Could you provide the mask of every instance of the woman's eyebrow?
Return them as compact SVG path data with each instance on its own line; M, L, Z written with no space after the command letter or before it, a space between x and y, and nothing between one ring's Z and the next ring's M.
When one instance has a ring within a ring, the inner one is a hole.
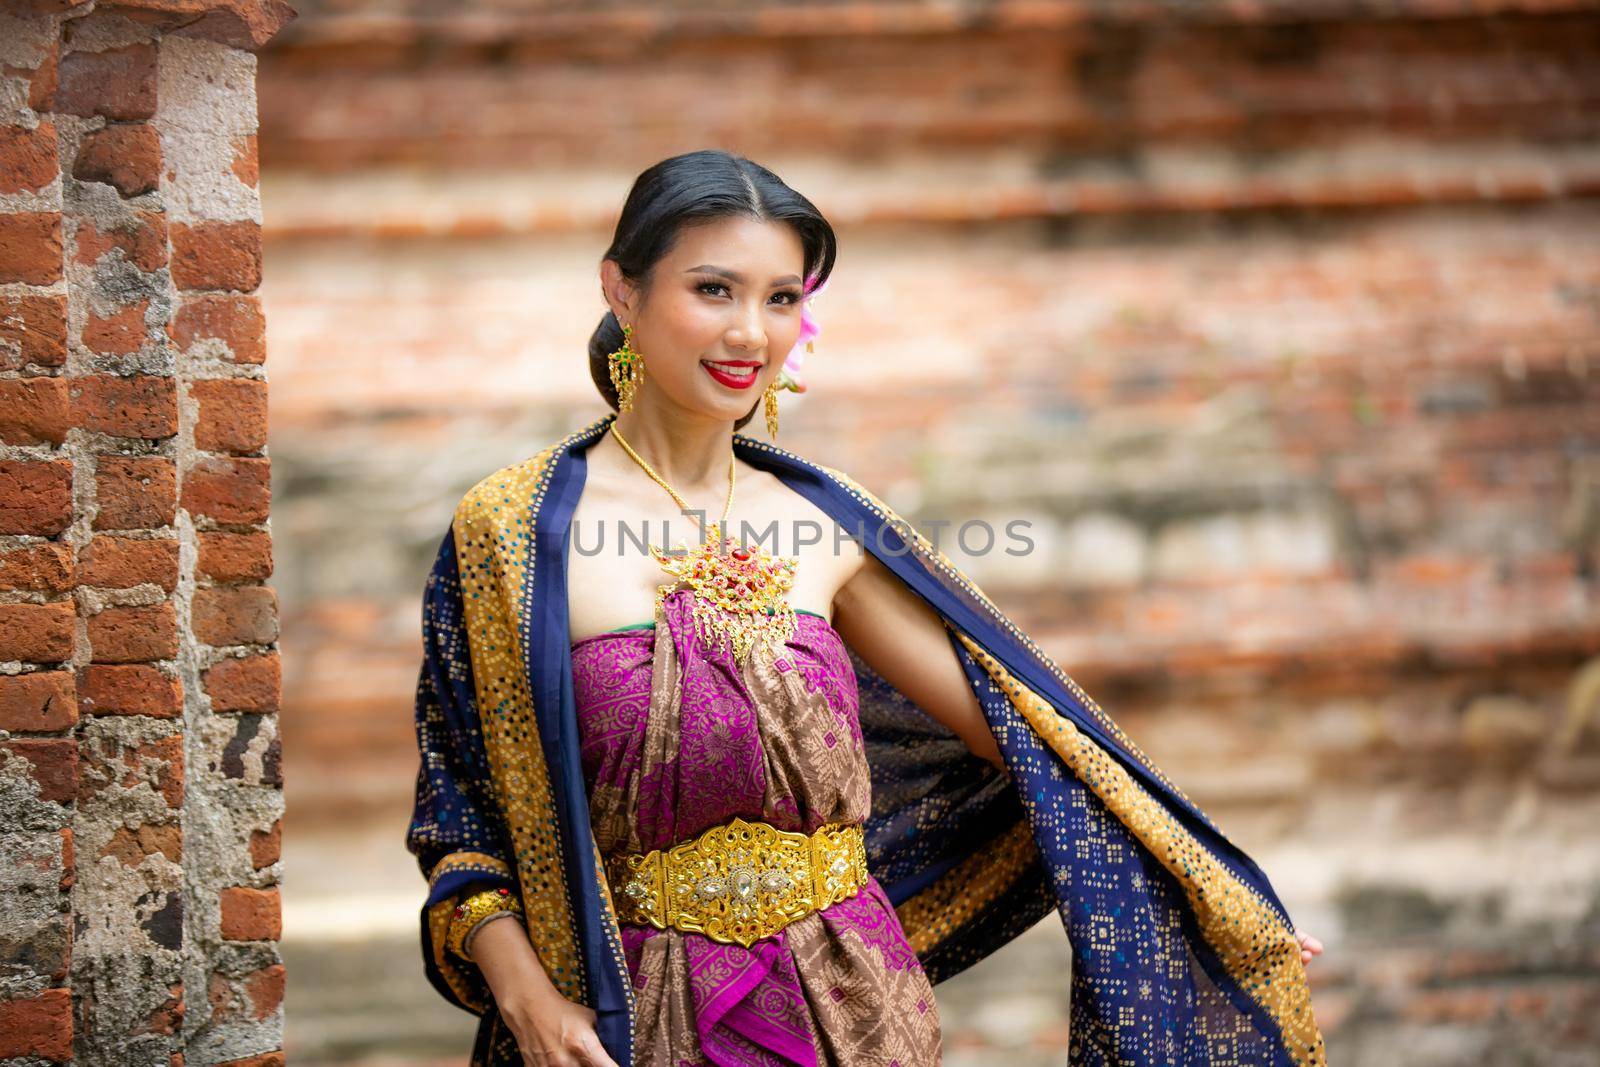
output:
M706 273L725 278L737 284L742 284L745 280L743 275L738 272L729 269L707 264L701 264L687 269L684 273ZM802 279L797 275L791 274L772 279L772 285L798 284Z

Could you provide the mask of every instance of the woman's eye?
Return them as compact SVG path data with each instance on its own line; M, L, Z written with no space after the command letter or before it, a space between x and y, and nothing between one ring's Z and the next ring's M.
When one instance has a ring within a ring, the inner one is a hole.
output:
M784 306L791 306L800 302L801 294L797 291L785 290L773 295L777 297L782 297ZM710 295L714 295L710 290L719 290L726 292L727 287L724 283L716 282L704 282L697 285L697 291L706 292Z

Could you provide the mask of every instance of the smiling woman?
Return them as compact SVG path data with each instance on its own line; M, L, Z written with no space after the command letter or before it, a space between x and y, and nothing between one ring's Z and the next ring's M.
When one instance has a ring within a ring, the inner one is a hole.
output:
M1303 966L1321 946L1295 931L1265 875L1142 754L1105 711L927 539L846 474L738 432L764 401L771 433L784 365L807 334L803 303L831 274L836 238L817 209L768 170L728 152L702 151L658 162L635 181L599 270L607 312L590 345L591 376L615 412L483 480L460 501L428 582L416 721L422 761L408 842L430 884L422 915L426 973L445 997L482 1017L472 1064L626 1067L768 1064L928 1067L941 1062L941 1027L932 986L991 953L1056 909L1071 941L1072 1064L1323 1064ZM698 543L604 556L572 551L574 526L683 521L702 527ZM784 556L725 535L735 504L757 527L840 526L853 538L796 541Z

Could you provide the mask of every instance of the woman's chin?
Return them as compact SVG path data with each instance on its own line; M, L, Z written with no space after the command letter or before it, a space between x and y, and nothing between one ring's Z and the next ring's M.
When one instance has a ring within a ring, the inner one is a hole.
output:
M710 418L732 420L741 418L760 402L761 394L759 390L753 387L747 391L739 392L712 384L697 406L703 412Z

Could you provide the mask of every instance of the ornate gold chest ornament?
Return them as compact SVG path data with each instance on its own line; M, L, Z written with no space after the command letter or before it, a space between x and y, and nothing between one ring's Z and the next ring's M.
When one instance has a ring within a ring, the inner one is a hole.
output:
M797 623L795 613L784 597L792 585L796 561L792 558L775 558L759 548L740 547L730 538L721 537L719 522L708 526L708 541L696 551L681 543L681 554L674 556L652 544L652 555L675 580L658 587L656 601L658 606L671 591L685 584L694 590L693 615L700 640L709 649L725 638L731 641L734 661L743 662L758 643L780 646L794 636Z
M857 894L869 879L862 826L830 823L809 834L779 829L768 823L734 818L672 848L616 855L605 860L608 885L621 888L613 898L620 922L698 933L716 941L749 947L755 940L775 934L792 921Z
M785 597L793 585L798 560L793 557L775 557L759 546L744 546L721 533L733 500L736 461L730 450L728 497L720 520L707 524L705 541L695 550L683 539L675 552L650 544L652 556L674 580L657 587L656 607L672 592L685 585L693 591L693 615L697 635L705 648L714 649L726 639L736 663L743 663L757 646L779 649L796 634L797 616ZM687 512L693 509L626 441L612 424L611 432L629 456Z

